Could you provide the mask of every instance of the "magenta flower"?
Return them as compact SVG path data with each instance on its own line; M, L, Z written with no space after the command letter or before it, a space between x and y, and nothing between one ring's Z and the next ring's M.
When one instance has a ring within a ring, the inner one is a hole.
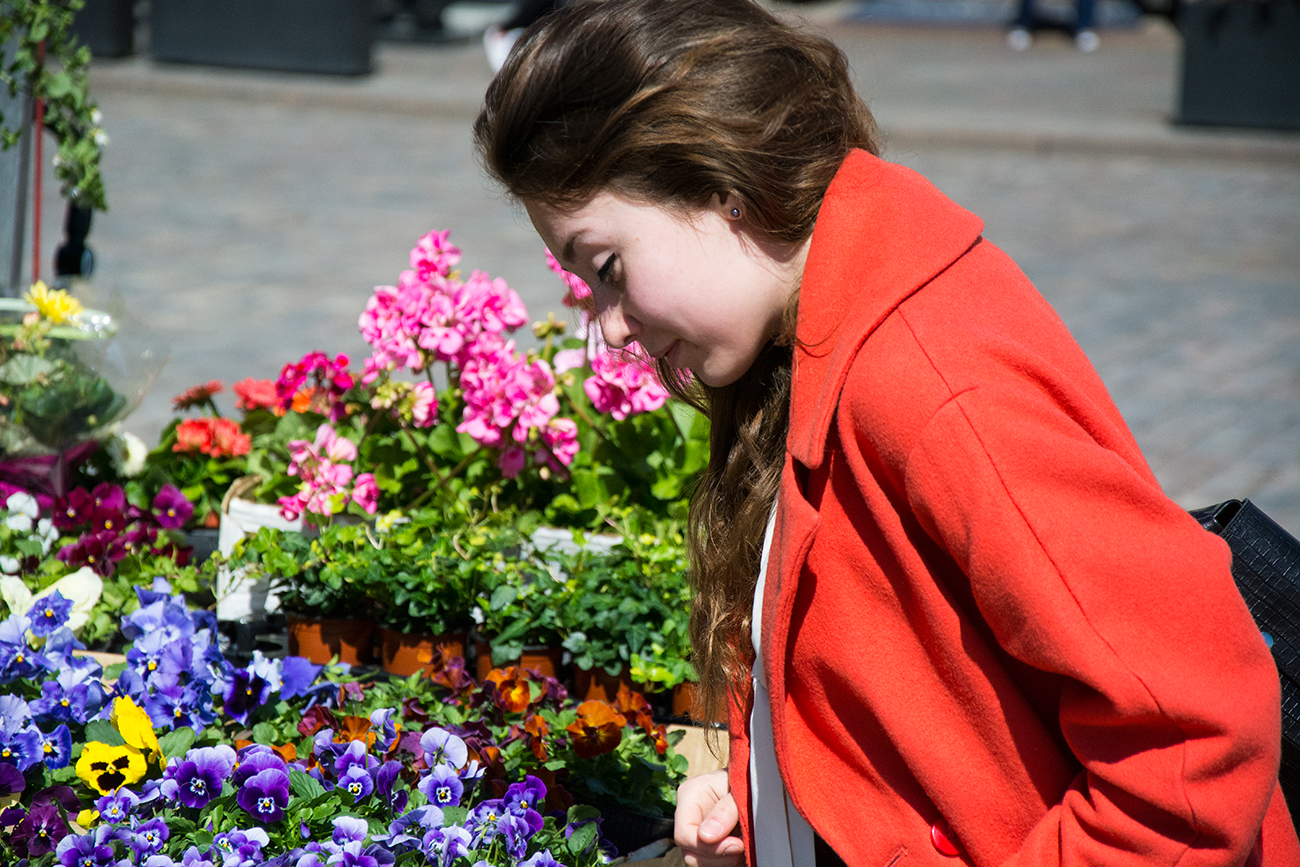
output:
M431 383L421 382L415 385L412 390L412 416L414 424L418 427L430 427L437 422L437 412L438 406L435 389Z
M166 483L153 501L152 505L155 518L159 526L165 529L180 529L192 515L194 507L179 489L170 483Z
M377 511L378 501L378 489L375 477L372 473L364 473L357 476L352 492L352 500L368 513L373 514Z
M578 276L569 272L562 267L547 247L545 253L548 267L561 278L568 290L562 302L567 306L581 306L591 298L591 291L587 284Z
M428 282L438 277L447 277L452 269L461 260L461 250L449 242L450 229L440 231L431 231L419 239L410 254L410 265L419 280Z

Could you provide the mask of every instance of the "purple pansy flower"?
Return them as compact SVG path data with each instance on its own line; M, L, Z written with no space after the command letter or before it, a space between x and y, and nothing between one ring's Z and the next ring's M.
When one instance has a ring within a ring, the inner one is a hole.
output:
M458 806L464 791L464 786L455 770L444 764L437 764L419 780L418 788L426 797L428 802L440 808Z
M170 830L164 821L160 818L155 818L141 824L129 833L128 843L138 860L143 859L160 852L170 835Z
M166 769L161 789L164 797L170 800L177 800L185 806L200 809L221 793L223 781L230 775L235 763L235 752L230 746L221 745L190 750L182 761L172 760Z
M545 801L547 790L543 782L534 776L527 775L524 782L510 785L507 790L504 799L507 809L512 811L521 810L537 810Z
M50 800L44 800L33 804L27 814L17 825L12 832L12 840L20 849L24 849L29 857L35 858L55 850L60 843L71 831L61 815L57 804Z
M213 849L221 855L224 867L244 867L261 861L261 849L269 843L269 837L265 831L259 828L236 830L217 834L213 841Z
M241 724L246 724L251 713L265 703L271 691L270 686L265 679L247 669L236 669L233 674L223 694L224 710L226 714Z
M114 852L111 843L116 837L116 832L107 826L102 825L88 833L80 836L72 835L65 836L58 844L55 851L58 858L63 867L112 867L115 863Z
M432 867L446 867L458 859L468 856L470 843L472 838L470 832L461 826L454 825L444 828L435 828L428 831L421 842L421 848Z
M498 819L497 830L504 842L506 850L515 861L522 859L527 852L528 842L534 832L532 827L521 814L508 812Z
M337 787L346 790L357 802L368 796L374 791L374 782L369 771L365 770L362 766L353 764L348 766L344 772L339 776Z
M436 727L428 729L421 737L420 745L424 753L426 763L430 768L439 762L443 762L458 770L464 767L468 759L468 747L463 739L442 728Z
M246 779L240 788L236 797L237 803L257 821L266 824L273 824L283 818L283 812L289 801L289 775L282 769L268 768Z
M357 766L364 770L368 770L378 767L379 763L378 759L368 754L365 743L358 740L350 741L334 761L334 772L341 777L350 767Z
M51 635L66 623L72 608L72 602L66 598L57 590L37 600L26 614L31 622L31 632L38 637L45 637Z
M563 867L565 866L555 859L549 849L544 849L526 860L520 862L519 867Z
M295 656L291 656L283 659L281 663L281 697L287 699L307 695L309 689L322 670L323 666L313 664L304 658Z
M395 789L394 785L402 770L401 762L391 760L384 763L375 774L375 786L379 799L389 807L394 815L400 815L405 808L409 799L409 793L404 789Z
M242 786L246 780L266 770L276 770L288 774L288 769L286 763L271 747L260 744L253 744L244 748L238 755L238 762L235 768L232 783L237 787Z
M66 724L61 724L48 734L41 733L41 742L42 760L47 768L54 769L66 767L70 761L72 740L69 728Z
M111 794L102 796L96 801L95 808L100 814L101 821L111 824L118 824L128 820L140 799L135 793L125 787L121 787Z

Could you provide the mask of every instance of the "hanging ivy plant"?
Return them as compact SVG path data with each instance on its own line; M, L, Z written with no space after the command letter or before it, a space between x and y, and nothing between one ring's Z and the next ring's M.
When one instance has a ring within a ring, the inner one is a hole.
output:
M0 0L0 48L5 49L4 63L0 67L0 80L13 98L22 93L44 100L44 123L58 141L58 153L54 161L63 197L78 207L106 210L106 206L99 164L102 150L109 140L100 125L101 113L88 95L87 70L91 57L88 47L78 46L69 32L75 13L83 7L85 0ZM21 117L7 117L0 112L0 145L5 151L18 142L23 125Z

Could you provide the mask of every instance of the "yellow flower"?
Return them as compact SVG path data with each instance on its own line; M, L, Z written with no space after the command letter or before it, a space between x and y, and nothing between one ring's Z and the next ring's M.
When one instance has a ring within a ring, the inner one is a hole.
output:
M136 705L132 699L126 696L115 699L111 715L111 721L127 745L142 753L150 760L161 758L159 744L148 714Z
M99 823L100 813L96 810L87 808L79 812L75 821L83 830L89 830Z
M104 795L111 794L124 785L130 785L142 779L147 769L147 764L143 755L139 750L127 745L113 746L93 741L85 744L76 766L76 774L86 785Z
M67 321L81 313L83 308L80 302L73 298L64 290L50 290L43 281L37 281L23 299L35 306L40 314L57 324Z

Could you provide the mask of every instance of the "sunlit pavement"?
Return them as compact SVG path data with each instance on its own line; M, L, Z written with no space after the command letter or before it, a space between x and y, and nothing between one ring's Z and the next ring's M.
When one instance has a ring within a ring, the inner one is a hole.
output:
M1247 495L1300 535L1300 134L1180 128L1172 123L1178 92L1180 40L1163 21L1102 32L1099 51L1081 55L1063 38L1039 38L1027 53L1010 52L999 28L841 24L843 6L820 6L806 13L844 48L884 134L889 158L922 171L955 200L984 217L987 238L1009 251L1059 311L1095 362L1169 493L1187 508ZM415 239L432 228L448 228L464 252L463 266L503 277L524 297L535 320L558 308L561 286L545 268L540 245L523 215L490 186L473 159L469 127L490 74L480 47L468 43L451 46L379 45L374 75L357 80L157 65L143 58L96 62L91 79L112 142L104 162L110 212L97 216L90 239L100 265L90 288L104 298L118 293L140 340L172 356L127 427L151 441L170 416L170 397L196 381L276 376L281 366L311 349L363 355L355 324L373 285L394 282ZM58 238L61 215L53 198L43 221L46 238Z

